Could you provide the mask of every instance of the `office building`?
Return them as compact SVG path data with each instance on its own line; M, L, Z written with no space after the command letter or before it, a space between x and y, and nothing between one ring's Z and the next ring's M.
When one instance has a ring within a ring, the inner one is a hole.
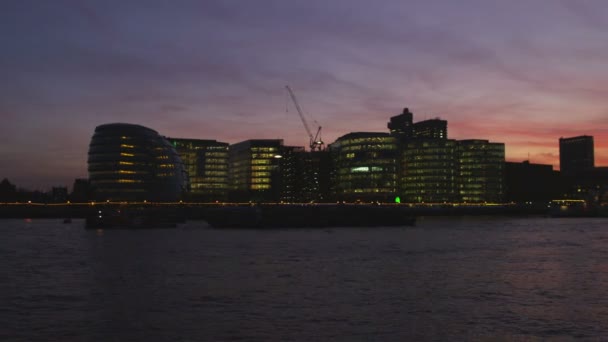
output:
M486 140L461 140L457 142L456 156L457 164L457 172L456 176L457 184L457 189L459 197L462 202L502 202L504 198L504 177L505 147L503 143L492 143Z
M552 165L540 164L534 164L527 161L520 162L522 163L510 162L505 162L505 201L518 203L529 202L545 202L564 197L563 192L566 190L561 186L560 175L559 171L554 171Z
M399 139L399 141L404 141L413 138L440 139L447 139L447 121L438 118L421 121L414 123L413 120L413 113L408 108L404 108L402 114L391 117L387 126L391 134Z
M300 194L298 199L302 202L327 202L333 199L331 191L331 177L333 170L333 164L331 159L331 155L329 151L317 151L313 152L304 152L300 154L299 162L300 176L298 177Z
M416 122L413 126L413 135L415 138L436 139L447 139L447 121L437 118Z
M334 160L335 169L334 192L336 199L348 201L392 201L397 191L397 168L398 150L396 137L386 133L364 132L348 133L340 138L330 145L330 151Z
M594 144L593 137L584 135L570 138L559 138L560 164L560 172L566 177L580 178L584 173L594 169Z
M179 200L188 188L187 174L183 164L178 154L171 144L154 130L139 125L119 123L97 126L90 143L88 157L88 167L89 179L97 200L124 201L174 201Z
M413 203L438 203L459 201L459 197L456 188L457 184L456 180L457 166L456 156L457 144L456 140L438 139L409 139L405 144L401 155L400 190L399 194L402 201Z
M304 147L282 146L279 153L280 157L277 161L278 163L276 171L276 185L279 190L279 200L285 202L299 202L299 198L301 190L298 185L298 179L301 177L302 171L299 161L301 154L305 152Z
M194 201L212 202L215 201L225 201L228 197L228 154L229 144L224 142L219 142L214 140L167 138L171 144L175 147L183 162L189 177L190 183L190 190L188 194L188 199Z
M276 201L280 200L281 188L279 181L279 163L282 158L283 146L283 140L279 139L255 139L253 140L248 140L234 144L229 146L229 182L230 192L229 197L231 201L241 202L250 201L260 202L267 201Z
M404 108L402 113L398 115L391 117L389 122L387 126L390 131L390 134L399 138L400 139L411 138L413 135L413 114L408 108Z
M306 151L301 147L286 147L286 150L279 162L282 188L281 200L287 202L297 202L301 203L320 202L325 202L329 201L331 197L330 188L331 162L329 151Z

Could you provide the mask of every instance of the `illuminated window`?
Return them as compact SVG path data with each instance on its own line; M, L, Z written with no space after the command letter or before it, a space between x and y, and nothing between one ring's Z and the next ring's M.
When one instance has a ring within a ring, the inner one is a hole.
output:
M225 162L225 159L211 158L207 158L206 161L208 163L220 163Z
M119 178L118 183L141 183L144 181L139 180L125 179L120 179Z
M270 184L252 184L251 187L252 190L259 190L270 189Z
M252 172L253 171L265 171L272 170L272 166L268 165L255 165L251 167Z
M361 166L363 167L355 167L351 168L351 172L369 172L369 167L365 166Z
M224 176L228 173L225 171L205 171L205 175L212 176Z

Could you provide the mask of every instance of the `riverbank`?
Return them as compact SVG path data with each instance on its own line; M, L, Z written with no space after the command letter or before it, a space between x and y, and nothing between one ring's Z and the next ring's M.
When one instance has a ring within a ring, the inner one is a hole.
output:
M107 209L130 208L164 208L173 210L185 219L198 220L206 218L210 212L215 212L220 208L235 208L256 206L249 203L107 203L73 203L51 204L24 203L14 204L0 204L0 218L85 218L92 212L101 208ZM393 204L332 204L259 204L264 207L279 211L283 208L287 211L294 207L303 208L311 208L312 213L316 207L343 207L362 208L379 206L398 210L405 215L416 216L450 216L481 215L521 216L536 215L548 215L549 211L546 205L494 204L490 205L478 204Z

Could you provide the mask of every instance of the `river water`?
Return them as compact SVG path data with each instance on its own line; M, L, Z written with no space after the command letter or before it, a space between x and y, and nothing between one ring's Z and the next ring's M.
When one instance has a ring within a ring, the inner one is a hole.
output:
M131 340L210 341L291 340L321 341L398 340L537 340L608 339L608 219L578 219L469 217L465 218L421 218L414 228L352 228L261 230L213 230L201 222L190 222L169 230L85 230L81 220L66 225L59 220L0 220L0 340L91 340L118 341Z

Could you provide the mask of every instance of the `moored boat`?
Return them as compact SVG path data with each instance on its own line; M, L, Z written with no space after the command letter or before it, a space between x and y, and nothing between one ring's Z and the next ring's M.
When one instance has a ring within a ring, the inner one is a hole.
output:
M175 212L161 207L99 207L89 213L86 218L85 227L95 229L131 229L154 228L175 228L177 223L181 221Z
M260 206L236 207L228 207L216 208L208 211L205 218L209 225L216 228L282 228L349 227L403 226L411 226L415 224L416 219L402 208L393 206L363 205L258 205Z

